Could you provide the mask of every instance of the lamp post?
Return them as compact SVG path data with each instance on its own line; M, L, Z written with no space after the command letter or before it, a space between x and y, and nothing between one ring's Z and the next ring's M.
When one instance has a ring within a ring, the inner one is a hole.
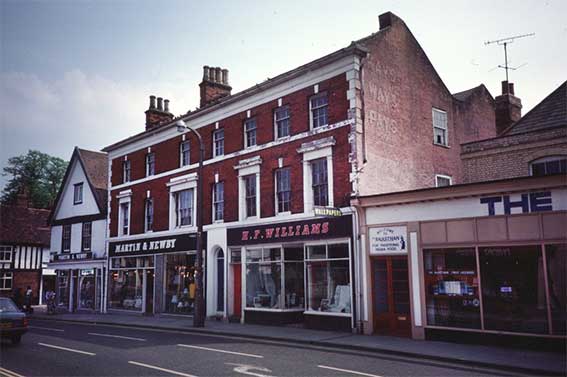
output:
M204 327L205 323L203 288L203 242L202 238L203 230L203 170L204 146L201 135L194 129L187 126L183 120L178 120L176 123L178 133L187 130L195 134L199 142L199 158L197 188L197 212L196 216L197 224L196 256L195 277L196 290L195 295L195 303L193 321L193 327Z

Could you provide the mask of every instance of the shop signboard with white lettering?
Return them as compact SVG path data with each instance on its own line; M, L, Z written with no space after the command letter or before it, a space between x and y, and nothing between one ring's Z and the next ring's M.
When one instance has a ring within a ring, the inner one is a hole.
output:
M407 253L407 228L404 226L391 226L389 227L377 227L369 228L370 255L387 255L392 254Z
M192 251L196 250L196 234L183 234L181 235L176 235L160 237L148 238L117 242L110 242L109 247L109 257L140 255L168 253L173 252ZM203 238L205 244L206 242L206 232L203 232ZM206 244L202 246L206 250Z

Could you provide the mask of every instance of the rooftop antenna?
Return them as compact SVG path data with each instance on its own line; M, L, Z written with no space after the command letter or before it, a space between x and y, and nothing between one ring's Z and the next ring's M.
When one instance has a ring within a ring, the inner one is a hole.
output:
M508 73L509 70L515 70L521 67L526 64L516 67L510 67L508 64L507 50L507 46L509 43L513 43L515 39L533 36L536 34L534 33L528 33L530 34L519 35L501 39L490 41L485 41L485 45L493 44L495 43L499 45L504 45L505 62L504 66L498 64L498 68L503 68L506 72L506 81L509 82Z

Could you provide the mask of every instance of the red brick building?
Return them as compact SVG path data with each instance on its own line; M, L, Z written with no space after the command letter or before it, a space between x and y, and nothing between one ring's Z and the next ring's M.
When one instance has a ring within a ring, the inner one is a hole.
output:
M110 275L107 296L108 310L192 314L194 296L195 222L197 167L200 145L193 134L176 126L179 119L200 133L204 143L204 220L206 235L206 286L207 314L240 318L245 322L266 323L302 322L311 327L353 329L361 313L357 286L360 264L356 213L350 205L350 197L463 182L459 145L464 142L495 136L494 102L484 85L452 96L404 22L390 12L379 16L379 31L342 49L238 93L232 95L227 70L205 66L200 86L201 107L176 118L169 112L169 101L151 96L145 131L103 149L109 154L109 261Z

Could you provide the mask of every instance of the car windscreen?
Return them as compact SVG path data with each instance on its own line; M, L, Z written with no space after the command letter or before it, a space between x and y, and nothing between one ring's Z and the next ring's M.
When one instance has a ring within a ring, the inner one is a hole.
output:
M0 298L0 313L3 312L17 312L19 311L15 304L14 305L13 301L7 298Z

